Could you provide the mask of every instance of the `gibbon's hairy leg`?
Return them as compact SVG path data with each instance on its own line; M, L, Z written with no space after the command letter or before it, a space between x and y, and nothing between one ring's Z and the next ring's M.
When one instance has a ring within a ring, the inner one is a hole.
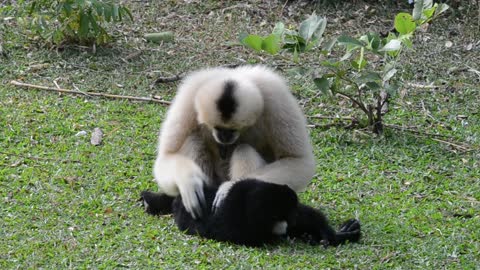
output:
M217 208L227 196L228 192L235 182L242 179L247 175L253 172L266 165L266 162L254 148L247 144L241 144L236 147L234 151L230 160L229 175L230 173L230 181L226 181L221 184L217 192L212 206L212 210L215 211Z
M205 204L205 200L203 192L203 184L210 184L210 178L207 174L211 170L212 166L210 162L211 158L205 157L208 153L205 148L200 132L194 132L192 135L188 136L179 151L175 154L159 155L154 165L154 173L155 179L160 188L160 191L170 196L177 196L179 193L182 194L182 201L186 209L195 218L202 216L201 206Z
M339 230L337 231L330 226L327 217L319 210L303 204L299 204L298 206L294 223L287 227L287 234L292 237L302 238L312 244L322 243L325 246L335 246L348 242L358 242L361 236L361 228L360 221L356 219L350 219L346 221L341 225Z
M230 179L235 180L240 179L264 166L265 166L266 162L254 148L247 144L241 144L235 148L230 161Z
M139 201L142 201L144 208L146 213L153 215L163 215L169 214L173 213L172 204L175 198L165 194L156 192L146 191L141 192L141 197Z

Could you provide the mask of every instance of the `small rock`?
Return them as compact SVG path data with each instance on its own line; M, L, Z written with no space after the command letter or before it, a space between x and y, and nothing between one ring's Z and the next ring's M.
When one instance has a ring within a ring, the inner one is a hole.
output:
M91 140L91 144L94 145L100 145L102 142L103 137L103 133L101 129L96 127L92 133Z

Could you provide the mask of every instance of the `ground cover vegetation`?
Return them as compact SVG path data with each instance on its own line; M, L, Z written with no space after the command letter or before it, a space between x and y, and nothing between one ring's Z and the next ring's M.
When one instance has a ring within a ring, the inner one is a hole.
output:
M395 14L413 12L407 4L394 4L381 1L329 3L260 1L122 1L118 7L126 8L123 20L107 20L104 8L99 20L108 38L57 39L33 30L7 5L21 5L23 1L1 1L0 32L0 194L1 201L0 264L1 269L56 268L288 268L344 269L427 268L474 269L479 267L480 239L480 105L480 58L479 3L474 1L453 2L451 9L412 37L412 47L407 49L397 63L399 88L384 114L382 135L375 134L369 127L356 124L359 109L348 97L321 92L314 80L329 71L321 65L326 56L318 50L309 50L301 54L301 61L294 61L290 52L271 54L247 49L239 40L242 32L267 37L279 21L288 29L295 29L314 12L328 22L322 36L326 39L342 36L359 37L369 32L388 34L394 27ZM286 76L308 119L317 162L317 173L307 191L299 195L302 202L322 209L336 225L353 214L362 221L364 235L361 242L328 249L296 242L261 248L250 248L211 241L186 235L177 229L170 216L158 218L146 215L137 201L141 190L156 188L151 173L155 153L157 133L168 105L157 101L171 101L181 74L202 66L262 63L276 68ZM23 88L12 84L13 80L38 86L76 91L76 95ZM144 97L155 100L150 102L100 98L88 93ZM172 32L175 38L157 42L147 42L145 34ZM92 133L103 140L91 143ZM82 33L95 30L93 22ZM316 73L309 72L305 67L318 67ZM93 131L100 127L103 136Z

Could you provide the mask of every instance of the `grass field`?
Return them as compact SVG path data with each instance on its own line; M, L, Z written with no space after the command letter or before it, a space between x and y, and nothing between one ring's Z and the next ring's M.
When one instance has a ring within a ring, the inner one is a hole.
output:
M403 61L402 80L406 83L399 97L392 101L384 122L390 125L381 138L360 130L310 128L317 161L317 173L307 191L299 195L302 201L325 211L335 225L350 217L357 217L362 221L364 235L360 243L327 248L294 242L260 248L250 248L206 240L186 235L177 229L171 216L155 217L146 215L138 201L141 190L156 189L151 173L156 150L156 137L167 107L159 104L95 98L83 95L77 96L18 88L10 84L11 80L53 87L57 84L63 88L135 96L158 96L169 101L176 90L176 83L153 84L157 77L184 73L199 67L239 63L262 63L272 66L284 66L285 58L254 54L241 47L232 45L240 31L267 33L276 22L281 20L294 25L309 15L314 7L295 3L289 6L277 1L249 1L245 4L229 1L171 1L147 2L129 1L135 20L112 30L117 40L109 46L92 51L90 47L68 46L62 50L48 49L24 35L12 20L4 21L0 31L0 43L8 57L0 56L0 269L119 269L191 269L257 268L270 269L480 269L480 33L474 11L462 10L470 16L445 16L416 38L414 48ZM385 31L391 27L391 19L401 9L377 4L367 17L364 3L317 10L328 18L327 35L364 33L368 30ZM294 74L284 68L280 71L286 76L307 115L350 116L356 112L346 100L318 96L309 78ZM160 45L147 43L142 39L143 33L171 30L177 36L174 43ZM97 147L90 143L91 132L97 127L104 131L103 143ZM327 125L331 120L309 118L310 124ZM311 53L305 56L305 63L318 62L318 55ZM444 46L450 40L454 46Z

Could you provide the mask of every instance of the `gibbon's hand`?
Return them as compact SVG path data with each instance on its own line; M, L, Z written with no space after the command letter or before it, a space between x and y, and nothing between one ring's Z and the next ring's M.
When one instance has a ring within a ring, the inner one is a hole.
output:
M222 183L217 191L212 207L212 212L215 213L215 211L219 208L223 201L227 196L229 191L231 188L236 182L235 180L231 180Z
M201 172L196 172L187 177L178 183L178 187L182 198L182 202L186 210L191 214L194 219L196 219L202 216L202 210L206 204L203 190L203 186L208 180L207 176Z

